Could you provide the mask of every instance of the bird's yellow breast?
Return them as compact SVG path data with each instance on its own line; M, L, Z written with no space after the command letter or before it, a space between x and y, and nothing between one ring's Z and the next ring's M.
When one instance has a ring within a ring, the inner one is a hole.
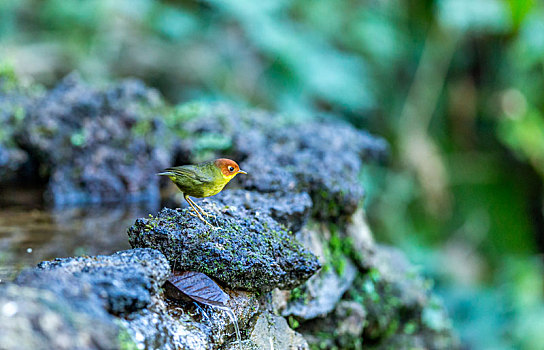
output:
M216 181L213 183L207 184L207 185L203 187L203 196L201 197L207 197L215 195L221 191L224 187L230 180L231 179L226 179L222 181Z

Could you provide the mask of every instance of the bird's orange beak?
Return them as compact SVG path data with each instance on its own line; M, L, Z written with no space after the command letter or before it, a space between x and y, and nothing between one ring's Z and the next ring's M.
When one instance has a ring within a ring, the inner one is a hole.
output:
M242 170L238 170L237 175L239 173L243 174L247 174L247 172Z

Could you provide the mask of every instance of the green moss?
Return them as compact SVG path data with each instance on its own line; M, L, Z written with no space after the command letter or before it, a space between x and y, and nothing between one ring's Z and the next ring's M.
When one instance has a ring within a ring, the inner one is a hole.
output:
M336 338L336 334L332 332L328 332L320 331L315 334L315 338L309 344L311 350L339 350L340 348L335 344Z
M136 343L135 343L130 335L124 326L118 322L119 326L119 332L117 337L118 339L119 349L122 350L135 350L139 349Z
M168 116L169 120L169 123L180 123L196 118L205 114L209 111L209 106L208 104L196 101L191 102L178 105L173 111L171 115Z
M149 134L152 130L152 120L145 119L139 121L133 126L132 131L134 134L141 137Z
M289 325L291 329L296 329L300 326L300 322L294 317L293 316L289 316L287 319Z
M13 66L9 63L4 61L5 62L0 62L0 91L9 92L17 88L19 81L16 74Z
M407 322L404 326L403 332L406 334L410 335L415 333L418 329L418 324L414 321L409 321L411 322Z
M416 333L419 329L419 320L413 316L408 317L403 307L402 302L391 284L384 280L379 271L375 269L371 269L364 275L359 275L356 279L353 286L347 293L347 298L362 304L367 312L367 325L365 328L365 334L368 339L381 340L386 339L399 332L409 335Z
M308 304L310 300L310 297L306 289L305 285L299 287L297 287L291 290L289 300L289 302L301 302L305 304Z
M19 124L20 123L22 122L25 117L25 112L22 106L15 106L13 109L13 116L15 123Z
M337 226L331 223L329 226L330 237L327 244L324 248L324 252L326 257L327 265L330 265L335 271L338 275L342 275L348 262L348 257L353 249L351 243L346 238L340 237Z
M80 131L71 135L70 140L70 141L74 146L79 147L83 146L85 144L86 138L85 134L83 130L80 130Z

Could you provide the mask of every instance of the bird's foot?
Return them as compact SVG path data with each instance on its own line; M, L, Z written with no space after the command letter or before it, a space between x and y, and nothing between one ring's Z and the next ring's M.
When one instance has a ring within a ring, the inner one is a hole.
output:
M193 203L196 207L199 212L203 215L209 218L214 218L215 220L216 216L211 214L210 214L205 211L193 201Z
M216 219L216 216L208 213L202 210L202 212L201 213L207 217L210 218Z

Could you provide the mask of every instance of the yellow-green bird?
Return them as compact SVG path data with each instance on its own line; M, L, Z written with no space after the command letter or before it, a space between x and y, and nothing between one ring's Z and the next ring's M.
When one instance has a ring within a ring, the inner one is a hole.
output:
M215 195L221 191L229 181L233 179L238 173L247 174L245 171L241 170L236 162L229 159L222 158L193 165L186 165L167 168L162 172L156 175L161 175L168 176L180 190L188 204L190 205L196 214L190 214L196 216L210 226L213 227L209 222L205 220L201 214L207 216L211 216L195 203L189 196L198 198L207 197Z

